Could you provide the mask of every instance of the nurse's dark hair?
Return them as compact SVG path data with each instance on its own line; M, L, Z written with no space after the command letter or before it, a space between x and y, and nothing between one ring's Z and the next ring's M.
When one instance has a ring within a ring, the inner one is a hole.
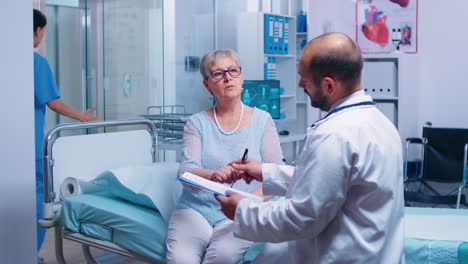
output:
M37 32L35 31L40 27L42 28L46 26L47 25L47 21L46 17L41 11L37 9L33 9L33 32Z
M361 51L359 47L353 40L346 36L349 41L349 46L344 50L332 50L321 52L313 57L309 65L309 69L314 81L317 85L321 82L322 78L327 76L341 81L346 89L353 89L361 80L361 74L363 66L363 61ZM322 36L328 35L326 34Z

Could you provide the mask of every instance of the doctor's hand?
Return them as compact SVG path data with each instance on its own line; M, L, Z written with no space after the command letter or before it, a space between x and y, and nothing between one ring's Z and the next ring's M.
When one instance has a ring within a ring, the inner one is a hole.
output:
M234 168L232 166L228 165L213 171L209 179L212 181L223 183L231 183L234 179L234 174L236 174L236 172Z
M261 182L263 181L262 170L262 163L256 160L252 159L248 158L250 159L247 159L243 162L240 160L235 161L231 163L230 163L232 167L236 170L237 170L237 178L239 179L243 178L248 185L251 181L255 180Z
M215 199L219 202L221 206L221 210L224 214L227 217L232 220L234 220L234 218L237 206L240 200L244 197L238 193L231 191L226 191L226 195L229 197L225 197L220 195L215 195Z

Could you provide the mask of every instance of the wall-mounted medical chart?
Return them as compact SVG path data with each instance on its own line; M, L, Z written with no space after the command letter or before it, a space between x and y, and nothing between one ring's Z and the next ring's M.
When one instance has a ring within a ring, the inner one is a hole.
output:
M356 9L357 41L364 53L388 53L396 51L411 53L417 53L417 27L418 5L418 0L356 0Z

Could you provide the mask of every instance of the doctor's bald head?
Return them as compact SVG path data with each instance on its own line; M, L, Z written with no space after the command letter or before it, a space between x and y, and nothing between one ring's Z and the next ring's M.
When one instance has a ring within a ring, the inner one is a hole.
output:
M341 33L328 33L317 37L308 42L304 49L301 61L305 63L306 68L305 70L311 74L316 85L318 85L324 77L329 77L341 82L346 90L350 91L356 89L356 85L360 87L361 73L363 66L363 62L360 48L353 40L346 35Z

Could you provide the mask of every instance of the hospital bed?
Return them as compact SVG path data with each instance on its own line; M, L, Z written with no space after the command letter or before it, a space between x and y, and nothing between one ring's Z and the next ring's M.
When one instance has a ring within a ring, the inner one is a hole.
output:
M59 125L48 132L44 141L43 153L44 175L44 192L43 219L39 220L40 227L54 228L55 255L58 263L66 263L63 240L71 240L81 244L84 257L88 263L97 263L96 258L92 255L90 247L96 248L148 263L165 263L167 222L182 190L182 186L176 179L178 164L174 162L158 162L158 144L157 129L152 121L145 119L139 120L113 121L67 124ZM112 182L108 176L114 176L119 173L136 177L145 172L152 178L146 178L142 188L149 187L156 191L159 196L154 208L147 204L140 194L131 193L123 186L124 182ZM67 185L62 185L71 177L86 183L101 184L99 189L88 192L83 190L82 194L66 197L59 195L64 190L72 192ZM117 126L127 131L68 136L61 136L63 131L86 129L97 130L109 129ZM244 256L244 263L249 263L261 249L263 245L259 244L251 248ZM145 129L128 130L129 128L144 125Z
M154 125L150 120L113 121L69 124L59 125L48 132L44 141L43 154L44 176L44 193L43 218L38 222L43 227L55 229L55 252L58 263L66 263L63 250L63 239L68 239L82 244L83 255L88 263L96 263L90 251L90 246L151 263L163 263L165 259L165 236L167 228L167 223L158 210L131 203L109 192L101 191L68 197L64 201L59 195L61 182L68 177L74 177L84 181L89 181L108 169L123 167L140 166L157 166L171 172L170 175L159 175L172 178L175 182L177 166L170 163L157 163L157 139ZM75 136L59 136L60 132L71 130L88 129L109 129L117 126L127 130L118 132L100 133ZM128 130L132 127L138 126L138 129ZM140 129L142 125L146 129Z

